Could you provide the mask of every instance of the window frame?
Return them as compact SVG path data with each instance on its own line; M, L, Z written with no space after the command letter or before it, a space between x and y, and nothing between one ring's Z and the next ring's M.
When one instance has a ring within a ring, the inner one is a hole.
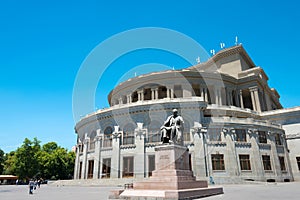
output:
M123 171L122 176L123 178L127 178L134 177L134 157L132 156L126 156L124 157L123 158Z
M211 154L212 170L215 171L225 171L225 167L224 154Z
M248 154L239 154L240 167L241 171L251 171L251 166L250 155Z
M240 142L247 142L247 134L245 129L236 129L235 132L236 136L235 141ZM242 136L242 137L239 136L243 135ZM243 139L245 140L240 140Z
M272 171L272 168L271 159L270 155L262 155L262 159L264 171ZM265 159L266 158L268 159Z
M266 131L258 131L258 142L262 144L267 144L268 140L267 138L267 134Z

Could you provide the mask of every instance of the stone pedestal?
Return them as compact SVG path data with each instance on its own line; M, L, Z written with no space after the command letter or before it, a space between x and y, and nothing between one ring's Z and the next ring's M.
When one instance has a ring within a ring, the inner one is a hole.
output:
M152 177L145 181L141 182L137 182L133 183L133 189L127 189L122 192L119 197L121 199L151 199L155 198L164 199L191 199L214 195L223 193L223 188L219 187L209 188L208 187L207 181L196 181L196 179L193 175L193 173L190 169L189 158L189 154L187 148L185 147L173 144L168 144L166 145L162 145L155 148L155 158L156 170L152 172Z

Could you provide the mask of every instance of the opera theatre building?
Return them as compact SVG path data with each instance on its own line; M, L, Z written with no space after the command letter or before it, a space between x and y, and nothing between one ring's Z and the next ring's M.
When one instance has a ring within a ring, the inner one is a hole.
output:
M160 129L167 117L172 114L172 109L177 109L184 122L182 132L184 144L189 150L190 167L197 179L212 181L216 183L238 183L246 181L283 182L300 180L300 107L288 108L283 108L279 100L280 96L276 90L268 85L268 77L262 68L255 65L241 44L233 47L224 49L215 54L207 61L184 69L155 72L134 77L119 84L108 94L109 108L98 110L83 117L77 122L75 129L77 136L76 157L74 179L81 181L85 180L97 183L126 183L136 180L148 179L155 168L155 147L162 144Z

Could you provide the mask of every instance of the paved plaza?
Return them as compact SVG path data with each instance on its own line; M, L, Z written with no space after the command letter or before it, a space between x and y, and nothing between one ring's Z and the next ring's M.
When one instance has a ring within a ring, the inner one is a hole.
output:
M0 200L28 200L26 199L34 200L79 200L106 200L108 197L109 191L117 187L105 187L101 186L97 187L93 186L88 187L76 186L54 186L42 185L40 189L35 190L33 195L28 195L28 187L24 185L19 186L11 185L10 186L0 185ZM248 184L234 185L223 185L224 189L224 194L216 196L207 197L202 199L209 200L219 199L226 200L265 200L269 199L276 200L298 200L300 196L300 182L295 182L291 183L265 183L246 185Z

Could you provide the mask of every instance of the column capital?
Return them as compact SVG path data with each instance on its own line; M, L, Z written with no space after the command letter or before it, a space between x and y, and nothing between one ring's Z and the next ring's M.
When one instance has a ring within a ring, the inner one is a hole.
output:
M256 86L252 86L254 87L250 87L249 90L251 92L258 91L258 87Z
M97 140L95 141L99 141L103 140L103 134L99 135L97 135L95 139Z
M114 126L114 132L112 134L112 139L116 139L121 137L122 131L119 131L119 126Z

